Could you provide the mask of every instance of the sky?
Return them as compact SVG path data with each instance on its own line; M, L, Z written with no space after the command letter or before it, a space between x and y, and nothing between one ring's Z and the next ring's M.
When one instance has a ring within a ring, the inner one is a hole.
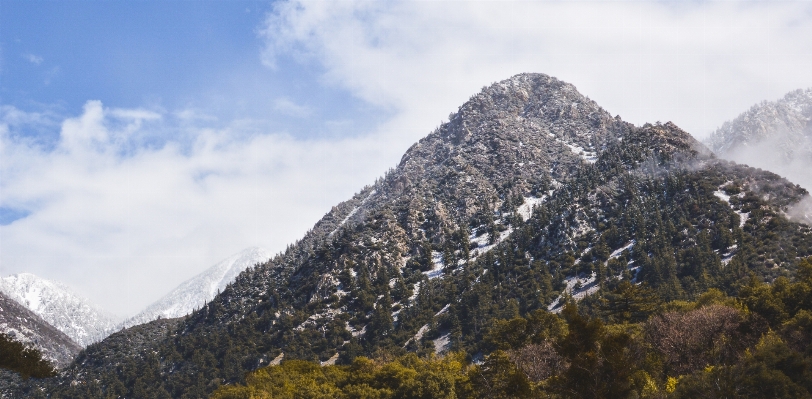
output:
M542 72L571 83L611 113L635 124L672 121L700 139L761 100L776 100L791 90L812 86L812 2L653 2L635 1L501 2L137 1L0 1L0 275L27 272L62 282L120 317L133 315L185 280L248 246L261 246L277 253L299 238L326 212L396 165L409 145L433 130L482 87L522 72Z

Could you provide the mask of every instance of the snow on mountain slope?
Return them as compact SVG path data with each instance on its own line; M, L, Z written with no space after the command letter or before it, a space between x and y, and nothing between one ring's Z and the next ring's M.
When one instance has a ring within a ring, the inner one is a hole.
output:
M13 299L0 292L0 333L6 334L14 340L35 348L40 351L44 358L49 360L57 367L61 368L69 364L82 348L68 336L54 327L30 310Z
M754 106L734 119L725 123L708 138L706 142L712 151L722 158L772 171L807 189L812 190L812 145L812 88L792 91L777 101L766 101Z
M244 250L224 260L182 284L165 296L135 316L123 322L121 327L128 327L149 322L158 318L173 318L187 315L212 299L231 282L235 280L238 274L249 267L268 261L273 256L270 252L261 248L253 247Z
M115 326L117 321L113 316L84 298L71 291L68 287L60 283L44 279L29 273L22 273L0 278L0 291L27 308L83 347L105 338Z
M726 155L733 154L741 148L754 147L763 147L764 140L773 140L777 150L787 159L800 154L799 150L808 150L805 146L807 139L812 133L812 88L804 90L796 90L788 93L782 98L776 101L764 101L753 106L731 121L726 122L707 139L708 146L718 155Z

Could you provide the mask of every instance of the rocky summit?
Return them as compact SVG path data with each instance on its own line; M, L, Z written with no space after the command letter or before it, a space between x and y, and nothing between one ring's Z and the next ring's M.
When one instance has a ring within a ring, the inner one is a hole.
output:
M327 364L348 364L363 356L386 359L412 352L422 356L452 351L474 361L490 363L501 346L492 335L501 321L564 310L563 304L575 302L592 310L624 281L642 284L665 301L691 301L711 289L732 295L752 278L770 281L793 274L800 258L812 255L811 228L788 219L785 212L808 193L802 188L774 174L718 159L703 145L672 123L635 126L611 115L567 83L543 74L522 74L486 87L464 104L442 126L412 146L395 168L348 200L335 206L300 240L265 263L245 270L213 300L183 319L162 320L123 331L89 347L59 377L38 383L51 397L204 397L222 386L244 383L246 373L281 360L300 359Z

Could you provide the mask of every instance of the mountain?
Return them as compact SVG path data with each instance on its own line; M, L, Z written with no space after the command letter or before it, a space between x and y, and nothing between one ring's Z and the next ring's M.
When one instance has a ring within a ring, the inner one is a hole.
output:
M410 352L425 354L459 351L476 360L495 351L487 336L497 322L560 309L559 304L573 296L587 309L595 309L607 290L625 279L643 283L665 301L693 299L713 288L732 295L754 278L770 282L792 273L801 257L812 255L812 229L787 218L787 210L808 195L807 191L775 174L715 158L706 147L672 123L635 126L609 114L571 85L544 74L521 74L489 86L471 98L439 128L409 148L396 168L326 214L304 237L267 262L244 271L209 303L162 332L152 345L109 338L90 347L81 359L43 387L55 397L206 397L220 385L243 382L246 372L285 358L347 364L362 355L385 359Z
M93 304L89 300L74 293L66 286L60 283L47 280L28 273L22 273L0 278L0 291L17 302L23 305L83 347L107 337L116 325L115 317L109 314L99 307Z
M0 332L7 335L17 341L37 349L42 353L43 357L49 360L57 367L64 367L70 363L82 348L68 336L60 331L19 303L0 292Z
M211 300L239 275L244 270L255 265L265 263L272 257L271 253L261 248L251 247L231 256L185 282L135 316L123 322L121 327L128 327L149 322L159 318L168 319L184 316L201 307Z
M812 88L804 90L795 90L776 101L766 101L756 105L732 120L725 123L707 139L708 146L719 156L723 158L773 171L784 176L808 189L812 189L812 176L809 172L812 168Z

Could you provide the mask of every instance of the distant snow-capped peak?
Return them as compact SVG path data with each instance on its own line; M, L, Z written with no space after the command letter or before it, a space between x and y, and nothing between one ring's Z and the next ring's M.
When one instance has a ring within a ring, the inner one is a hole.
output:
M128 327L148 322L159 318L174 318L189 314L196 308L200 307L212 299L230 283L234 281L241 272L250 267L268 261L273 255L263 248L251 247L231 256L185 282L135 316L123 322L121 327Z
M116 318L85 298L80 296L63 284L41 278L29 273L21 273L0 278L0 290L9 297L27 308L60 331L64 333L83 347L103 339L112 331L116 324Z

